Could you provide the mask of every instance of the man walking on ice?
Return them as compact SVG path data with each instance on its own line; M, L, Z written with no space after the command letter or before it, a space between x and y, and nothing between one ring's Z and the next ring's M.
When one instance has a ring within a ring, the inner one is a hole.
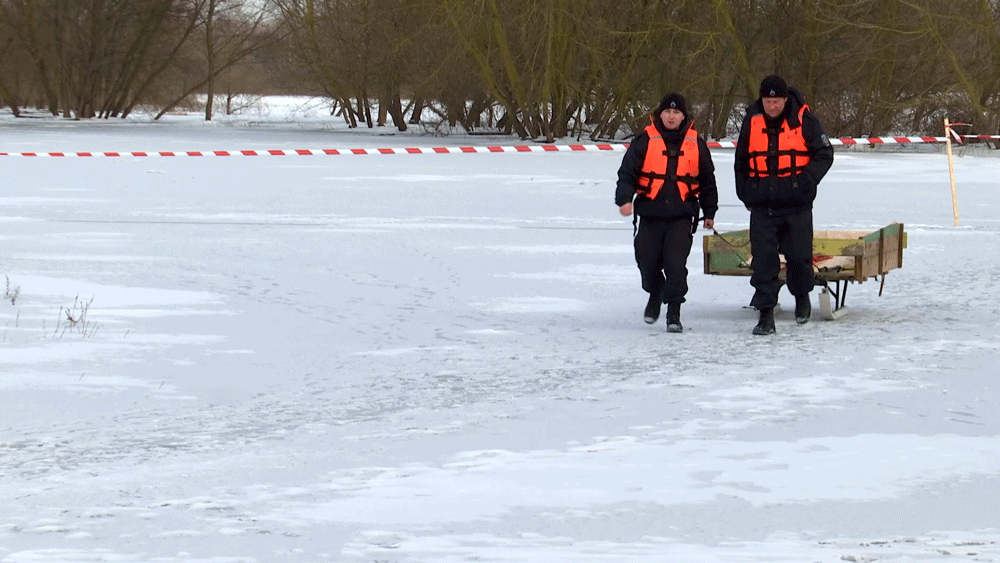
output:
M686 100L677 93L666 94L650 117L650 124L634 138L623 158L618 174L615 201L622 216L635 215L634 249L643 289L650 294L644 312L645 323L652 324L659 318L661 303L667 303L667 331L676 333L684 331L680 319L680 308L688 291L686 263L692 247L693 235L700 213L704 214L704 226L711 230L718 207L718 196L713 162L706 143L697 133L687 115L688 111Z
M750 211L750 238L752 257L751 285L756 289L750 305L759 311L759 320L752 332L756 335L775 334L774 308L778 303L780 263L779 254L785 255L787 267L786 284L796 301L795 318L798 324L807 323L811 315L810 293L814 285L813 261L813 227L812 208L818 185L833 163L833 149L817 118L812 114L799 91L788 87L782 77L771 75L761 81L758 100L748 108L741 129L735 152L735 182L737 195Z

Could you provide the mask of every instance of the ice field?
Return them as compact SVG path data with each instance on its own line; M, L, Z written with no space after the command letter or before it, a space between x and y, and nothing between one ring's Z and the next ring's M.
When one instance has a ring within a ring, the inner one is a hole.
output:
M0 307L0 562L304 562L481 563L1000 561L1000 338L1000 202L996 151L959 150L955 163L961 226L954 227L946 156L940 146L890 150L842 149L819 191L814 217L817 229L875 229L897 220L909 231L903 266L881 280L850 286L845 318L797 326L789 306L777 313L777 336L754 337L750 279L703 275L700 229L689 262L691 290L682 311L683 335L642 323L644 296L631 252L632 221L619 216L612 197L621 151L539 153L216 157L0 157L0 258L7 296ZM344 130L320 120L211 123L175 118L159 123L0 118L3 152L348 148L521 144L516 139ZM749 215L733 193L732 150L713 151L720 188L719 231L746 228Z

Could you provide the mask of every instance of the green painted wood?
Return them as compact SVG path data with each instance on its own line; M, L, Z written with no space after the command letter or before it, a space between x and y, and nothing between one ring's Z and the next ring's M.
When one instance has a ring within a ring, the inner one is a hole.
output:
M857 231L857 238L835 238L815 237L813 247L814 255L859 257L870 262L872 258L895 255L899 257L898 265L892 268L901 267L903 250L907 244L906 234L901 223L891 223L885 227L868 233ZM738 230L704 236L703 246L705 255L705 273L717 275L749 275L753 272L746 264L750 259L749 230ZM817 272L817 279L834 280L833 279L862 281L866 275L886 274L884 271L864 273L851 270L843 270L835 272ZM853 235L854 231L826 231L848 236Z

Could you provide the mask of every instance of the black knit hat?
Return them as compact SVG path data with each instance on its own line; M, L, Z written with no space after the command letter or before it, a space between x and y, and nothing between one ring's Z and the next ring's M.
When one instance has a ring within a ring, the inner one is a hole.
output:
M687 118L687 106L685 98L679 94L675 93L670 93L663 97L658 106L654 114L654 115L658 115L667 109L675 109L681 111Z
M759 92L760 98L771 97L788 97L788 87L784 79L776 75L772 75L764 78L761 83Z

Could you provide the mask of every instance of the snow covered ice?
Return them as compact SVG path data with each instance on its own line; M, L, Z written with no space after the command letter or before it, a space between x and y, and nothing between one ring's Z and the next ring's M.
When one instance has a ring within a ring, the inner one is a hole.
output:
M939 146L899 151L840 150L815 204L816 228L873 230L897 220L910 232L902 268L879 280L849 287L846 317L796 326L790 306L778 312L776 337L753 337L749 279L702 275L701 229L689 262L691 292L682 310L683 335L642 322L643 295L631 250L632 222L619 216L612 197L621 151L505 154L66 158L0 157L0 258L9 298L0 304L0 562L622 562L1000 561L1000 384L997 380L1000 258L996 152L960 150L955 162L961 227L954 228L946 157ZM174 116L164 123L80 122L4 118L0 122L3 152L359 148L517 143L511 139L347 131L320 120L203 123ZM719 231L747 228L748 214L732 193L732 150L713 151L720 187Z

